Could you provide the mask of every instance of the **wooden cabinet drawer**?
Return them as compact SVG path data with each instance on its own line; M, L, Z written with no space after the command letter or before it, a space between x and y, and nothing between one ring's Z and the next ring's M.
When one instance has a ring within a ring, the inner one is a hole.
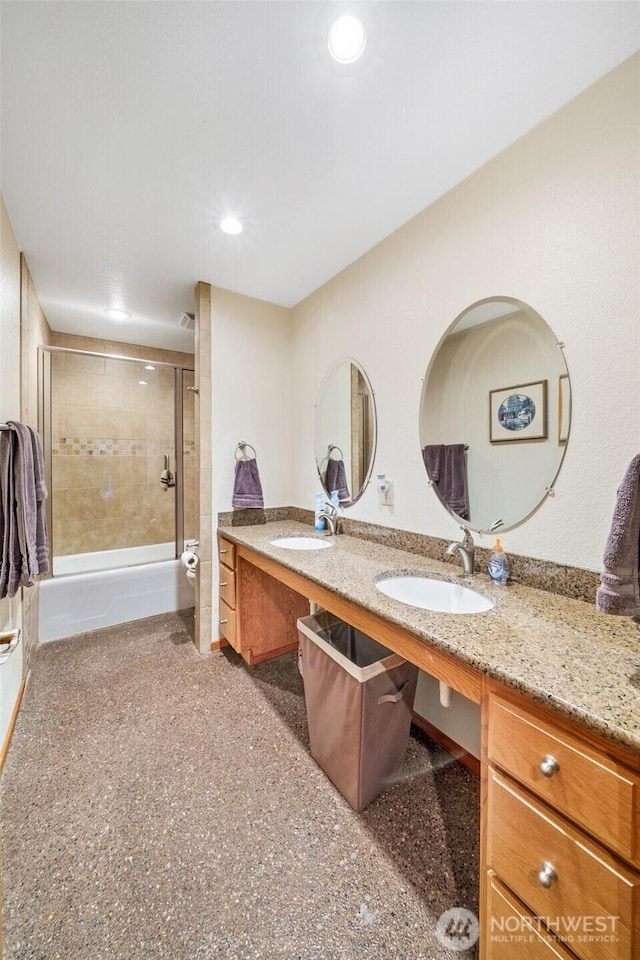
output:
M231 607L235 609L236 603L236 576L234 571L220 564L219 569L219 598Z
M573 955L547 931L538 917L532 915L498 879L490 870L486 876L487 890L487 912L488 918L484 938L485 960L573 960Z
M218 545L219 559L220 563L225 565L231 569L235 569L235 544L222 537L219 537Z
M600 753L577 738L559 731L538 716L497 697L492 697L490 705L488 747L489 761L499 766L537 795L598 838L603 843L628 860L640 865L640 777L622 765Z
M623 864L601 847L494 770L488 770L488 799L487 864L536 915L547 918L547 925L563 939L569 934L568 943L577 956L589 960L636 960L640 955L640 875ZM555 875L545 887L539 874L545 864L551 865Z
M219 628L220 636L227 640L230 645L239 653L237 638L236 623L236 611L221 599L219 606Z

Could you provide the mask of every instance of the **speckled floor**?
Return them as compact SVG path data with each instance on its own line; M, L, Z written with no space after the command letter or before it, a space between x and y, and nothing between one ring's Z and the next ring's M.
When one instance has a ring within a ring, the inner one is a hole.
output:
M445 949L435 931L440 913L459 906L477 912L479 803L478 779L420 734L411 737L404 779L359 814L353 812L308 754L302 681L292 654L251 669L229 650L200 659L190 641L190 611L105 629L47 645L39 649L1 784L4 855L4 960L347 960L433 960L474 955Z

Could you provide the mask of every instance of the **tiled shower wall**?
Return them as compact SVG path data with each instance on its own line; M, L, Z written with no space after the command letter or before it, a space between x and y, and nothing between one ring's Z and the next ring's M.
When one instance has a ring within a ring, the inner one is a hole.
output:
M175 472L174 427L174 369L166 366L145 371L143 362L55 352L52 356L52 467L54 548L57 556L167 542L174 540L174 488L164 491L160 483L165 454L169 454L171 471Z

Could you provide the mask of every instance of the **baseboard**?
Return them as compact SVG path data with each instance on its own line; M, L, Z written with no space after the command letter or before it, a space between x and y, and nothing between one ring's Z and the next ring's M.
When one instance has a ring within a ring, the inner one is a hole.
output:
M1 775L8 752L16 723L22 700L27 680L23 680L20 686L5 739L0 752L0 775Z
M471 754L449 737L422 717L414 712L412 715L412 723L426 734L441 747L450 753L476 775L480 777L480 760Z
M213 651L221 649L225 647L231 646L227 640L223 638L218 640L211 643L211 650Z

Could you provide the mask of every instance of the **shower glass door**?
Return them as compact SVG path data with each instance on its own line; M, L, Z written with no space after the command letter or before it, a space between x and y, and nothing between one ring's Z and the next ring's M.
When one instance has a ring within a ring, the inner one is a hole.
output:
M176 554L176 465L175 426L176 368L168 365L64 351L52 351L50 426L53 575L112 568L173 558Z
M182 413L181 417L182 429L182 493L183 517L183 536L185 541L197 539L199 524L197 455L195 445L195 395L193 391L195 380L195 374L193 370L181 369Z

